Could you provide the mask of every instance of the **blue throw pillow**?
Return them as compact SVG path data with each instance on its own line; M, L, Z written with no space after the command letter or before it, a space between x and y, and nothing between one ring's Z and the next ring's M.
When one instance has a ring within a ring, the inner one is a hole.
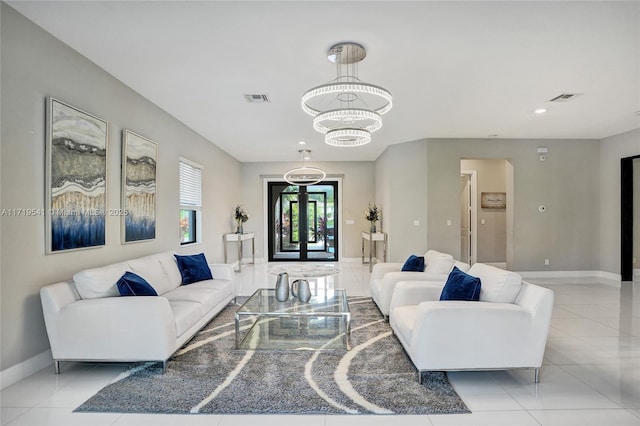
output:
M423 272L425 267L425 262L424 257L420 256L411 255L406 261L403 266L401 270L404 271L414 271Z
M200 281L213 279L212 274L205 257L204 253L193 255L174 255L176 259L182 278L182 284L191 284Z
M158 296L156 290L142 277L132 272L127 271L118 281L117 284L118 289L121 296Z
M481 282L480 278L469 275L454 266L453 270L449 275L440 297L440 300L457 300L478 301L481 287Z

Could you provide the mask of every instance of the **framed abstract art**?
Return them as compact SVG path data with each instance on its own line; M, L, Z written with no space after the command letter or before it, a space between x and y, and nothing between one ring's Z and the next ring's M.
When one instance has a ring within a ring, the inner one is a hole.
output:
M46 225L46 253L55 253L64 251L99 247L105 245L107 171L106 166L108 131L108 125L106 121L56 99L47 98L46 173L46 202L47 206Z
M122 209L118 212L122 218L122 243L129 243L155 239L156 231L156 188L157 144L150 140L129 130L123 130L122 184Z

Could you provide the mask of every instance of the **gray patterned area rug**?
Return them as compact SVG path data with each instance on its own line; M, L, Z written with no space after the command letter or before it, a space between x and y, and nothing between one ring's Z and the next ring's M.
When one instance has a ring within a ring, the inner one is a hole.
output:
M442 414L470 412L448 381L446 375L440 372L424 373L422 386L417 381L416 370L370 298L349 297L349 304L352 315L351 332L351 350L313 351L235 350L234 313L238 306L229 306L215 318L169 361L167 372L163 374L159 363L146 363L135 365L77 408L76 412L250 414Z

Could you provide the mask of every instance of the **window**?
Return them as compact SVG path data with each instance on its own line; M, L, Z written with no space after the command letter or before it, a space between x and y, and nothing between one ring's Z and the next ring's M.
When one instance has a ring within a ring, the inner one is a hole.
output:
M182 245L195 243L200 241L201 236L200 227L200 211L202 203L201 191L202 185L202 166L184 158L180 158L179 166L180 188L180 218L179 222L180 230L180 242Z

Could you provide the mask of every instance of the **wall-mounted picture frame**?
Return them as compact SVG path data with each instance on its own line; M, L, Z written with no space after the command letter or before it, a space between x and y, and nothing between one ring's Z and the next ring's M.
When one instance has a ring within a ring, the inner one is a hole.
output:
M492 209L506 209L506 192L481 192L481 208Z
M46 253L49 254L67 251L100 247L105 245L106 233L107 148L108 134L108 122L95 116L49 96L47 100L46 159L45 187L47 209L46 222Z
M122 244L154 240L156 236L157 161L157 144L153 141L129 130L124 130L122 136L122 154L122 209L118 212L121 217L122 237Z

